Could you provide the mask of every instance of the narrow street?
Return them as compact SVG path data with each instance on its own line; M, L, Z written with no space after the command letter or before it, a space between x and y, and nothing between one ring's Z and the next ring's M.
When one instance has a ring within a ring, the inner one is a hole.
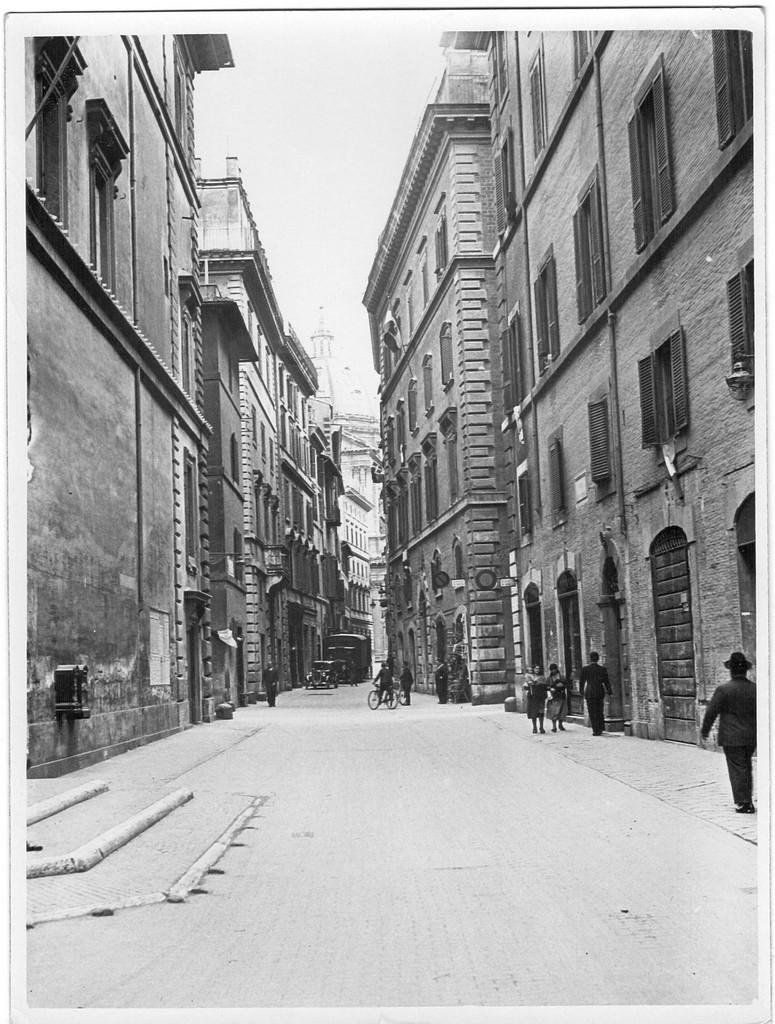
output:
M180 843L192 864L223 828L191 834L181 823L209 802L234 814L253 798L262 798L256 813L188 901L117 910L114 915L44 922L27 931L30 1007L337 1007L750 1004L757 994L757 845L730 830L740 823L721 805L731 825L723 828L658 794L660 760L684 759L723 784L723 758L705 751L611 735L593 739L588 729L571 725L565 734L532 736L525 716L504 714L502 707L439 706L432 697L415 693L411 708L368 710L366 684L356 688L282 693L274 710L261 705L240 710L233 721L192 730L56 781L59 793L85 779L143 771L143 763L167 764L163 780L148 768L146 783L190 787L195 798L93 869L166 870L166 887L179 876ZM229 729L235 740L208 757L208 745ZM160 836L177 826L180 840L160 854ZM63 878L29 880L31 899L37 884L67 884ZM654 780L634 778L645 758ZM202 754L191 756L198 736Z

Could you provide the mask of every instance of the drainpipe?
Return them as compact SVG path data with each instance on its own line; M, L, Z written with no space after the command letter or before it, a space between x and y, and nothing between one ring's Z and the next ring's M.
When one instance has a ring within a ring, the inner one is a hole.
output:
M137 251L136 228L136 170L135 137L134 84L133 63L133 55L131 47L128 43L128 106L129 128L129 167L130 179L129 183L130 207L130 250L131 254L130 263L132 303L132 320L136 325L138 316L137 285Z
M616 455L616 465L618 480L618 503L621 534L626 536L627 532L622 449L616 337L616 313L609 307L607 320L609 336L609 367L611 386L612 421L614 425L614 444ZM598 165L604 253L604 266L607 283L607 291L610 295L612 284L608 212L607 189L600 66L597 51L593 56L596 110L596 129L598 156Z
M137 542L137 594L138 604L142 608L144 601L144 553L143 536L144 530L143 507L143 488L142 443L143 439L142 408L142 371L138 365L135 369L135 409L136 477L137 481L136 494Z

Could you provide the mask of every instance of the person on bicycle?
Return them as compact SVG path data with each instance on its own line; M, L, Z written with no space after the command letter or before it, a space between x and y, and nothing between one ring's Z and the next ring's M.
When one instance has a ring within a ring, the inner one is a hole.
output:
M374 680L375 685L379 683L379 695L378 708L387 697L388 702L392 700L393 692L393 678L387 662L383 662L380 670Z

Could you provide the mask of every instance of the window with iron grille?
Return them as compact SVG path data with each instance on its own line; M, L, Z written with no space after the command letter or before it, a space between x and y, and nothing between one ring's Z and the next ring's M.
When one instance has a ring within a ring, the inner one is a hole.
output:
M447 322L443 324L440 334L440 352L441 374L442 385L445 386L452 382L453 378L452 330L450 322Z
M558 436L554 436L549 443L549 463L550 491L553 511L557 516L565 512L567 506L565 472L562 439Z
M521 535L530 534L532 527L531 491L529 474L526 472L518 477L517 484L519 512L519 527Z
M600 202L599 184L596 175L586 191L573 217L576 275L578 322L582 323L606 294L605 268L603 257L603 238Z
M745 369L753 372L754 348L754 261L750 260L727 284L727 290L732 367L739 363Z
M719 146L723 149L733 139L752 116L753 100L752 34L744 31L714 30L712 34L713 54Z
M545 85L543 51L539 49L530 68L529 74L533 128L534 157L538 157L545 147L547 134Z
M588 409L591 475L594 482L607 481L611 475L610 433L608 409L608 400L605 396L601 400L588 403Z
M553 249L550 249L541 266L534 284L536 325L538 358L540 371L543 372L548 364L559 355L559 331L557 301L556 270Z
M661 56L651 71L635 102L635 112L628 124L634 227L636 251L640 252L654 236L661 226L674 212L674 198L669 145L669 129L664 68Z
M642 447L648 447L666 442L688 426L688 387L683 330L679 328L645 358L638 361L638 365L642 426Z
M578 76L591 50L593 33L589 31L575 31L573 35L574 59L574 78Z

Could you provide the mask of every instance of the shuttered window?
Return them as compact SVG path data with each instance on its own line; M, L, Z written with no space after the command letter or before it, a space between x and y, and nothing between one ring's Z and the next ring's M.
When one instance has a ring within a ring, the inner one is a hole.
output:
M609 480L611 473L610 442L610 435L607 397L599 401L593 402L588 405L590 449L591 475L594 482Z
M566 504L562 442L560 438L554 438L549 445L549 466L552 509L555 514L565 512Z
M683 330L679 328L667 340L648 356L638 362L642 426L642 446L647 447L666 442L688 426L688 387Z
M530 487L529 474L525 473L518 478L519 529L522 535L531 532L532 526Z
M546 141L546 111L543 54L540 48L530 70L530 84L533 131L534 154L537 158L544 148Z
M542 373L549 362L559 356L559 328L558 321L555 261L551 251L543 264L534 285L536 318L536 327L539 368Z
M450 323L445 323L442 327L440 337L440 352L441 374L442 384L445 386L452 381L453 376L452 343L452 331Z
M754 353L754 263L752 259L746 266L727 283L727 290L732 366L740 362L744 368L751 370Z
M515 316L507 330L502 336L503 362L504 411L512 410L518 404L523 396L523 385L520 352L521 339L519 317Z
M712 37L718 135L720 148L724 148L738 133L752 115L753 97L752 36L750 32L713 30Z
M581 324L606 294L605 271L603 257L603 238L599 188L596 178L582 200L573 218L576 271L576 281L578 320Z
M642 250L674 211L674 199L669 147L669 137L664 69L660 59L650 77L646 92L637 102L635 112L628 125L634 228L636 251Z
M516 211L516 193L515 188L513 136L512 129L508 128L505 133L494 164L496 201L496 217L498 230L503 231L506 225L514 219Z
M395 462L395 430L394 419L391 415L387 420L385 433L386 453L387 458L390 463Z

